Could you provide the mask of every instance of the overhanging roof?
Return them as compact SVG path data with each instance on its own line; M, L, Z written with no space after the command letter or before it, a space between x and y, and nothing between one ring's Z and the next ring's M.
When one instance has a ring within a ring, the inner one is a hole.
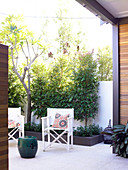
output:
M100 18L101 18L101 20L108 22L112 24L116 24L118 23L118 19L121 18L128 17L128 0L75 0L78 2L83 6L85 7L93 13Z
M102 5L102 6L106 8L106 10L107 10L116 18L121 18L128 17L128 0L95 0Z

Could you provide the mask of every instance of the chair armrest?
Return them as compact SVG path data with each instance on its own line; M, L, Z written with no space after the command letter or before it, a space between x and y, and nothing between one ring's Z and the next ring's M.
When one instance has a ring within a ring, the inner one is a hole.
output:
M20 115L19 116L19 117L24 118L26 116Z
M73 121L73 117L68 117L67 120L68 120L72 119Z
M18 116L21 118L22 122L24 122L24 120L25 116L21 115Z
M50 116L46 116L48 117L43 117L40 119L44 120L50 118Z
M73 122L74 118L73 117L69 117L67 118L68 122L68 130L71 131L73 130Z
M47 126L50 126L49 123L50 116L46 116L48 117L44 117L40 118L42 119L42 129L44 129L44 122L46 119L47 123Z

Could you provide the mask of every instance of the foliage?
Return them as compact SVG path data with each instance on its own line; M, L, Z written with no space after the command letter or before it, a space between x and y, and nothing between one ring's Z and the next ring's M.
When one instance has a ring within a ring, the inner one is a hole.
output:
M128 122L125 127L125 125L116 125L113 127L113 131L111 132L101 132L104 134L111 135L112 137L112 145L110 146L113 146L116 154L119 156L126 157L124 158L128 157Z
M100 125L98 125L92 124L94 125L89 125L89 127L91 130L93 135L97 135L101 133L102 129L103 128L98 126Z
M112 140L113 141L112 146L114 146L115 150L115 154L116 152L119 156L128 157L128 122L126 126L121 125L115 126L114 125Z
M56 22L59 23L58 34L58 38L57 36L56 40L59 44L58 53L68 53L70 49L73 44L73 39L72 30L72 26L70 22L71 21L65 20L63 20L62 17L66 15L67 11L63 6L62 8L61 8L57 11L57 15L56 13L58 19L57 20Z
M75 118L82 121L85 120L85 125L87 125L87 122L89 118L93 118L94 119L98 111L98 88L99 84L97 80L96 73L96 62L93 57L93 52L91 52L86 53L82 53L84 54L78 53L78 57L75 63L77 63L73 72L73 77L74 85L72 91L73 91L73 95L71 92L70 101L71 102L73 102L73 106L75 109Z
M46 73L46 69L44 66L38 65L38 70L40 70L36 75L36 78L33 78L32 87L32 96L33 110L36 110L35 115L39 116L37 117L45 116L48 107L67 108L69 107L74 108L75 112L75 118L78 120L82 120L80 121L86 120L86 124L89 118L93 118L94 120L96 113L97 115L98 107L98 84L95 73L96 71L96 63L93 58L91 53L82 54L78 54L77 56L73 57L69 55L62 55L55 60L54 62L50 63Z
M41 65L38 65L38 70L42 71L41 72L41 74L36 74L36 76L37 77L33 78L32 86L32 100L33 104L32 109L35 110L36 110L35 115L39 116L37 117L45 116L48 107L68 107L68 99L67 90L71 83L71 81L69 78L71 75L71 71L68 69L71 67L68 67L69 62L68 58L65 58L64 56L58 58L53 62L50 65L49 63L49 67L46 72L46 68Z
M24 124L25 131L29 131L42 132L42 125L40 124L35 124L33 121L32 123L30 122Z
M98 80L101 81L111 81L112 79L112 67L113 69L112 62L112 50L110 46L106 46L106 47L101 49L100 47L98 50L97 58L98 66L98 73L97 71L98 76Z
M92 110L87 108L86 110L82 108L85 104L84 103L86 99L89 107L89 102L94 102L95 106L98 104L97 101L98 98L95 97L96 84L94 80L92 80L92 84L95 84L95 88L90 86L88 82L88 88L89 86L93 89L91 97L91 88L87 96L82 95L83 91L85 95L86 88L81 87L77 88L76 81L79 87L84 78L80 73L88 70L88 74L90 68L90 77L96 76L92 72L96 71L95 63L92 58L92 52L87 57L86 53L85 56L86 60L82 59L80 62L82 54L81 55L80 50L85 53L85 51L81 44L83 37L79 29L78 35L73 34L72 29L72 25L69 20L63 20L63 17L67 17L67 10L65 7L65 3L61 2L61 6L57 12L57 20L55 20L58 28L58 34L55 40L56 48L56 52L54 55L52 50L48 54L51 59L51 63L49 60L47 63L47 68L43 65L38 65L33 73L37 76L33 78L31 89L32 93L32 104L33 102L32 110L36 110L35 115L39 116L37 117L45 116L48 107L74 107L76 112L75 118L82 120L81 121L85 119L85 116L81 118L77 116L83 112L88 114L86 118L87 119L90 117L94 118L97 112L97 107L94 107ZM78 99L80 104L81 104L81 108L76 106ZM80 68L82 65L83 61L83 66L82 68L86 65L86 69L81 70ZM88 113L90 112L94 112L95 108L95 113ZM90 94L90 100L88 98ZM87 62L89 64L85 64ZM85 43L84 46L85 48ZM92 61L92 66L91 64ZM37 74L36 72L37 69Z
M84 126L85 127L81 126L77 127L78 128L73 131L73 135L76 136L89 137L95 135L99 135L101 133L102 129L102 128L98 126L100 125L98 125L92 124L94 125Z
M0 24L2 24L2 28L0 31L0 37L2 41L10 47L9 53L12 59L13 69L13 70L19 79L23 86L26 92L27 96L27 105L28 103L27 112L27 121L30 121L31 119L31 95L30 86L31 78L31 74L30 70L31 66L37 58L43 54L46 48L41 43L41 38L35 39L33 33L29 31L26 27L21 24L23 24L22 19L24 19L20 16L9 15L9 16L5 18L5 21ZM24 68L22 70L23 65L22 64L22 68L20 64L19 63L19 59L21 62L21 58L23 61L23 57L25 59Z
M56 17L56 19L54 19L54 23L56 28L58 28L57 31L57 35L55 39L54 41L53 39L53 44L51 48L52 53L55 53L54 57L56 57L56 54L65 54L70 55L75 52L81 50L85 49L87 41L86 36L84 35L86 35L84 31L82 31L81 24L80 20L75 20L75 22L72 18L68 17L71 15L70 10L69 4L69 0L66 0L66 2L62 0L60 0L59 3L59 8L57 8Z
M58 35L56 39L56 48L57 50L56 55L51 52L49 53L51 57L51 62L47 65L47 69L43 66L41 72L41 65L37 68L36 78L33 78L32 87L32 102L33 104L32 109L37 111L35 113L38 117L45 116L48 107L53 107L62 108L73 107L75 111L75 119L83 121L84 119L86 125L89 118L94 119L98 111L98 84L96 74L97 64L93 57L93 51L89 52L81 45L82 39L81 40L82 34L80 31L76 34L78 35L73 34L72 29L72 24L67 20L62 20L67 14L67 9L65 9L65 5L61 3L61 7L57 13L57 19L56 23L58 24ZM85 43L84 46L85 48Z

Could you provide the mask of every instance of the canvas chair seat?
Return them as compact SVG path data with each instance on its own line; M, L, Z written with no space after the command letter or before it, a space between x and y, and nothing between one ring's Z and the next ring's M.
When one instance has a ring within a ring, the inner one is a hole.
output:
M52 146L55 142L57 142L61 144L62 142L66 143L67 149L69 152L70 144L70 136L71 138L71 148L73 148L73 127L74 113L74 109L72 108L48 108L47 111L47 117L42 117L42 135L43 147L43 151L45 151L48 147ZM45 137L46 133L48 136L48 143L46 146L45 141ZM67 140L64 139L63 136L65 133L67 136ZM62 131L62 133L60 135L56 130ZM53 139L53 141L51 141L51 136Z
M24 117L25 116L21 115L21 107L17 108L8 108L8 129L10 129L10 132L8 134L8 139L14 139L16 142L17 140L14 136L18 131L19 133L19 137L24 137Z

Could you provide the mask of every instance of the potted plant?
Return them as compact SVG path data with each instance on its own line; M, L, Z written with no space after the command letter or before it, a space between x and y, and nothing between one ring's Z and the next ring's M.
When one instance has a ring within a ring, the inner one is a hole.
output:
M123 157L128 158L128 122L125 127L125 125L116 125L113 127L113 131L109 132L101 132L104 134L111 135L112 137L112 145L110 145L114 147L114 151L118 156L122 156Z
M78 128L74 130L74 144L87 146L91 146L101 142L103 141L103 135L101 135L102 128L97 125L93 124L93 125L86 126L82 127L83 126L76 127Z

